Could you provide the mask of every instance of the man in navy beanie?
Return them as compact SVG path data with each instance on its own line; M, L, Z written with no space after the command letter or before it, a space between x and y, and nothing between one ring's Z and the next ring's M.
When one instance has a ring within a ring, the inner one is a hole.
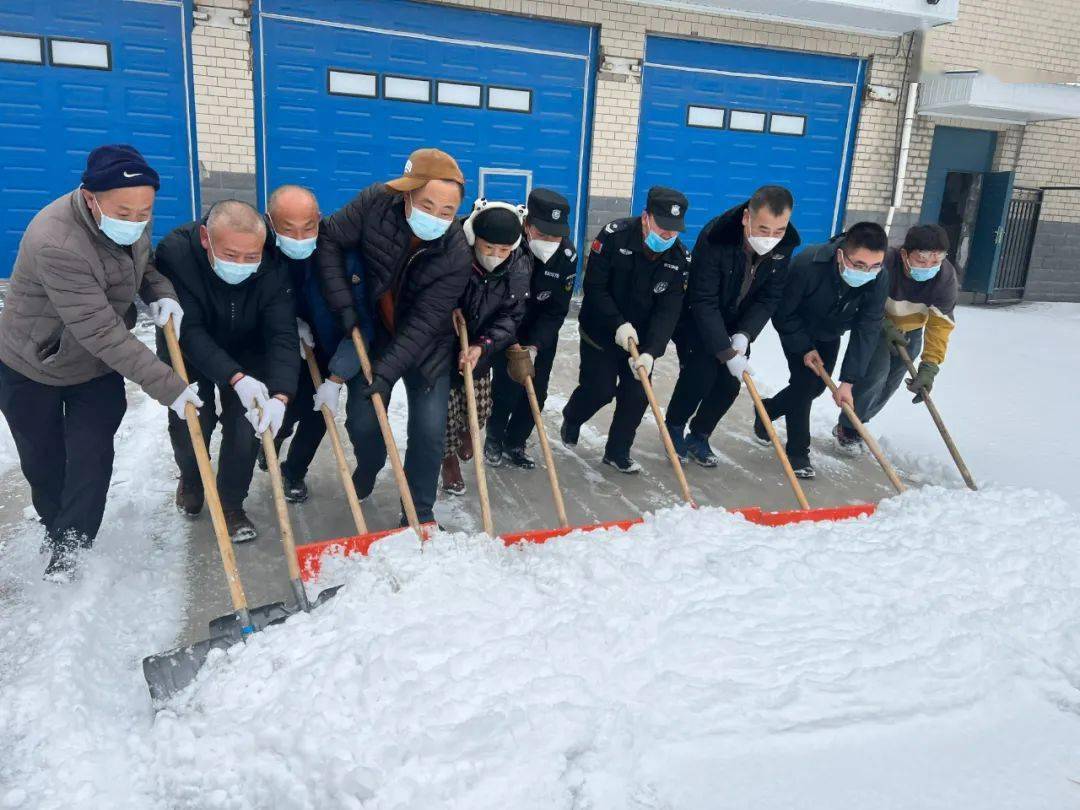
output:
M136 324L135 295L149 304L154 321L160 326L172 318L178 332L183 314L171 284L154 268L149 227L159 177L134 146L106 145L90 152L81 185L48 205L32 219L21 240L0 321L0 410L8 422L51 553L45 579L62 582L73 578L79 552L91 547L102 521L112 469L114 437L126 409L124 378L139 384L149 395L184 418L186 404L203 405L193 390L129 330Z

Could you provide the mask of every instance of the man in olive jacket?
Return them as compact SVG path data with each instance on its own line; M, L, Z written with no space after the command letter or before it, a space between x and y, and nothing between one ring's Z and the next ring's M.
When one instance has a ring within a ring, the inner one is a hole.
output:
M155 322L162 324L171 316L178 327L183 314L171 284L153 267L148 225L159 180L157 174L131 145L108 145L91 151L80 187L49 204L33 218L22 238L0 321L0 407L11 430L35 508L44 527L53 553L45 577L54 581L68 581L75 572L78 549L90 548L101 524L112 470L114 437L126 409L124 378L130 379L183 418L185 403L202 404L180 377L129 331L135 325L135 295L149 303Z

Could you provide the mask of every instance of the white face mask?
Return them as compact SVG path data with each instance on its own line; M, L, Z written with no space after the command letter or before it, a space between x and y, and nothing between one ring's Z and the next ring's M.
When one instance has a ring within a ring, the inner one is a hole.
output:
M546 264L553 256L560 246L560 242L556 241L548 241L537 239L531 239L528 244L531 252L542 262Z
M776 247L782 239L782 237L747 236L747 242L757 255L765 255Z
M477 260L484 269L489 272L494 270L503 263L504 259L499 257L496 255L484 255L475 250L474 253Z

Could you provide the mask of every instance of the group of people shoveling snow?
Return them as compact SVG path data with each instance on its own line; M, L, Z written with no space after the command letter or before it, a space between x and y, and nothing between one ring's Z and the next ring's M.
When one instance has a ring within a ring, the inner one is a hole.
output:
M179 474L175 506L188 517L220 506L226 536L238 544L258 536L243 508L256 463L277 473L277 450L292 436L279 475L286 500L307 500L305 477L316 450L333 425L346 389L345 424L356 456L350 484L357 503L370 494L389 453L402 494L402 525L431 522L439 488L454 495L466 491L460 464L480 453L487 464L530 470L537 466L526 448L547 394L560 328L570 309L578 267L567 199L551 189L535 188L524 202L477 200L462 219L466 182L455 158L434 148L415 150L400 177L370 186L327 218L310 189L286 184L269 195L264 213L237 199L215 203L201 220L180 226L152 246L149 227L160 178L136 148L106 144L90 153L80 186L39 211L22 237L0 320L0 401L51 552L45 578L67 582L100 528L112 470L113 442L126 408L125 378L168 407L168 433ZM581 288L579 383L563 410L562 441L575 446L582 424L616 400L602 463L631 475L641 469L631 454L636 431L653 396L650 381L654 363L674 339L681 369L666 414L658 423L680 477L682 460L717 467L709 438L745 383L756 398L748 363L753 342L772 319L791 370L787 388L757 404L755 436L776 446L791 479L812 477L809 422L812 402L829 386L842 414L833 434L840 447L855 451L868 436L860 425L880 410L904 380L918 402L931 390L951 333L958 283L945 232L936 225L915 225L897 250L877 223L860 222L823 244L802 246L791 219L796 202L784 187L768 185L706 224L691 250L678 239L690 201L677 190L653 186L641 213L606 224L592 242ZM401 465L385 420L387 402L399 381L408 400L408 450ZM136 296L147 304L157 329L157 353L133 335ZM215 426L222 433L216 478L209 475L207 448ZM852 332L836 384L831 379L844 333ZM782 416L787 424L786 455L770 426Z

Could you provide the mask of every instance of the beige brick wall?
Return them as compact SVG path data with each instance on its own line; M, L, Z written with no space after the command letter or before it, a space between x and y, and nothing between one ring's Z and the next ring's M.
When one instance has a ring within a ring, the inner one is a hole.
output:
M248 28L235 26L221 27L197 20L192 35L192 52L199 162L204 175L209 172L253 173L255 169L254 124L251 53ZM213 0L196 4L196 12L208 12L211 8L226 9L231 12L225 18L247 14L248 0Z

